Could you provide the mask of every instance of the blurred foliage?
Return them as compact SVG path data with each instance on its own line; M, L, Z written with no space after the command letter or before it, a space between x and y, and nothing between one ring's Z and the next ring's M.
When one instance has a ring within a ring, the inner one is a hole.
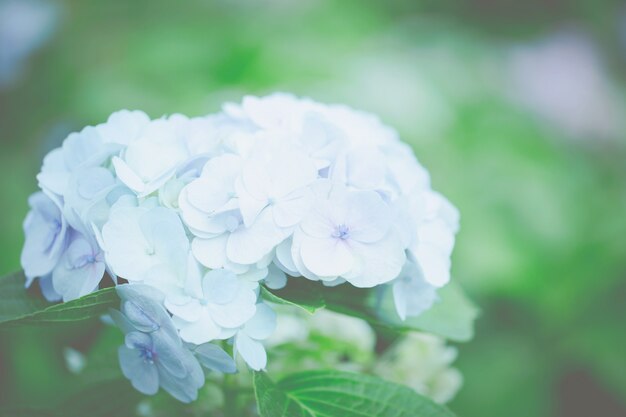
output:
M452 1L266 0L188 0L184 2L67 0L58 2L61 17L47 44L30 56L18 81L0 90L0 209L0 274L18 269L27 196L37 187L35 177L44 154L73 130L101 121L119 108L141 108L154 117L174 111L197 115L216 110L223 100L238 99L243 94L287 90L323 101L337 101L378 113L412 144L420 161L431 171L433 184L460 208L463 222L453 260L453 274L482 309L474 341L460 345L456 366L464 373L465 385L450 407L463 417L538 416L558 415L558 401L596 402L595 388L615 398L622 408L609 416L626 413L626 363L624 358L626 302L626 129L602 138L586 134L576 137L515 100L511 93L510 54L519 45L532 45L555 34L573 30L591 41L611 90L623 104L626 61L626 10L620 1L568 0L497 1L493 0ZM119 337L92 323L62 326L62 330L37 327L0 332L0 404L38 406L59 402L81 385L80 379L65 369L62 351L68 344L83 352ZM556 394L572 369L585 371L597 385L557 398Z

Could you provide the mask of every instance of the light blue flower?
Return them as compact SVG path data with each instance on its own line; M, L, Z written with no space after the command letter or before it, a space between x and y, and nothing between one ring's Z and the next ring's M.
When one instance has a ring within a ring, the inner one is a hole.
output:
M120 364L122 371L136 389L145 394L150 395L156 394L160 386L182 402L191 402L197 398L197 391L204 383L204 374L197 360L189 350L182 346L179 339L175 341L165 333L160 331L145 333L134 331L126 334L125 344L118 349Z
M69 301L93 292L98 286L104 274L105 268L104 255L95 241L74 231L69 246L52 272L52 283L55 291L62 296L64 301Z
M25 243L21 255L21 264L27 279L26 286L28 287L36 277L44 277L52 272L67 247L69 230L67 223L62 214L59 202L42 192L36 192L29 197L29 205L31 209L24 222L23 227L25 234Z
M201 366L191 351L184 346L172 324L171 320L161 303L162 295L149 286L128 284L117 286L118 293L122 299L122 313L113 310L110 315L125 333L125 344L118 349L119 361L123 373L137 390L148 395L154 395L160 386L181 402L190 402L196 399L198 389L203 386L205 379Z
M310 212L293 234L292 255L293 261L302 275L314 280L334 281L338 276L357 287L368 288L391 281L398 276L406 260L405 252L400 238L397 232L392 226L393 210L375 190L352 190L343 185L321 182L316 200Z

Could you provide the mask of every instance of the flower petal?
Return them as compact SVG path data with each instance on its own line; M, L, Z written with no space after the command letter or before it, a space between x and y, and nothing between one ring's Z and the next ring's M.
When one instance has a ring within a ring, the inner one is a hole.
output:
M274 331L276 327L276 314L267 304L259 303L256 307L256 314L248 321L247 321L243 329L243 332L250 337L256 340L262 340L268 338Z
M202 344L216 339L220 333L220 329L216 324L209 316L209 315L204 312L196 322L186 322L175 317L174 318L174 323L180 330L180 337L187 342L197 344Z
M218 371L224 373L235 373L237 370L234 360L221 348L215 344L211 343L206 343L197 347L194 352L195 352L201 364L209 369Z
M228 259L232 262L240 264L252 264L258 262L266 255L272 251L276 245L289 236L291 230L287 229L277 228L273 221L269 212L265 211L257 217L253 225L248 228L242 227L233 232L229 237L226 249Z
M303 237L301 244L300 253L305 267L313 273L321 277L336 277L344 274L350 271L354 264L354 258L351 250L347 243L341 239L331 238L321 238Z
M420 267L423 272L425 281L436 287L441 287L450 281L450 258L432 245L419 244L412 252Z
M240 332L236 335L235 340L234 349L241 356L252 370L259 371L265 368L267 363L267 354L263 345L259 342L251 338L244 333Z
M137 350L128 348L127 346L120 346L118 350L119 360L120 366L125 377L129 379L135 389L147 395L153 395L157 393L159 386L159 378L157 369L154 363L150 363L142 359Z
M382 240L371 244L354 242L354 251L355 255L358 260L358 266L354 270L352 274L343 277L354 286L362 288L368 288L391 281L399 275L406 260L405 251L399 238L395 234L391 233Z
M360 191L358 192L350 192L348 195L349 206L346 223L350 228L350 238L360 242L368 243L375 242L383 238L390 228L392 218L390 208L382 199L378 193L371 191Z

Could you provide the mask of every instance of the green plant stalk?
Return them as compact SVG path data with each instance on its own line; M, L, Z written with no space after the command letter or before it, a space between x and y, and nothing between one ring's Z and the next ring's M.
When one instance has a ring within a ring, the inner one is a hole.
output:
M223 381L224 405L224 417L235 417L239 416L238 411L238 404L237 406L238 394L237 382L234 374L225 374Z

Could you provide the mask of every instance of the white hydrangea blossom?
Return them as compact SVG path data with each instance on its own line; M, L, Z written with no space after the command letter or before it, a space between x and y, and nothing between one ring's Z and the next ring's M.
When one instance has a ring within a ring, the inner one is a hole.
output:
M47 295L72 300L99 288L101 279L107 274L118 284L151 288L163 295L157 302L163 306L185 346L195 346L226 339L252 369L264 369L267 360L263 342L274 331L276 316L260 296L260 284L275 289L288 285L287 280L314 280L328 286L347 285L363 288L385 286L392 289L400 318L421 314L436 301L436 291L450 280L450 257L458 224L458 212L444 197L430 189L429 175L394 131L375 117L340 105L325 105L283 93L262 97L244 97L242 104L227 104L220 113L194 118L177 115L152 120L143 112L125 110L112 114L105 123L69 135L61 147L46 155L38 179L41 190L30 198L31 211L24 222L26 240L21 258L28 285L37 277Z
M416 391L431 398L438 403L446 403L452 400L462 385L463 381L462 375L458 369L451 367L457 356L456 348L446 345L442 338L430 334L420 333L411 333L402 338L389 349L375 365L374 372L383 377L396 382L407 385Z
M457 355L457 349L446 344L444 339L431 334L414 332L401 336L378 357L375 352L376 334L366 321L327 310L321 310L311 315L284 306L279 312L276 330L268 340L268 345L273 347L290 346L288 353L277 354L270 366L271 371L281 373L291 371L295 366L299 369L310 369L329 368L360 372L372 373L391 381L409 386L416 391L442 404L451 401L462 386L463 377L459 370L453 366ZM320 355L314 348L316 340L330 340L334 349Z

